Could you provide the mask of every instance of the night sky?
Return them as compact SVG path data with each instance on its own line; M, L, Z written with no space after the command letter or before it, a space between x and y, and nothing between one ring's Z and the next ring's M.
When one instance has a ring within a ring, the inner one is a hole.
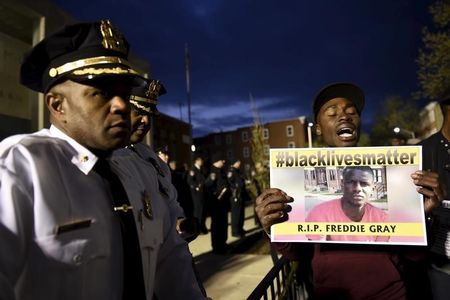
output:
M192 119L195 137L214 132L226 131L253 124L253 120L249 98L252 94L263 122L311 115L311 102L318 89L329 83L339 81L350 81L358 84L365 90L367 103L363 116L366 130L370 126L375 108L389 95L400 95L408 99L418 88L415 61L420 43L422 27L431 20L427 9L432 0L316 0L312 1L288 0L159 0L51 0L82 22L108 18L124 33L131 45L133 53L149 61L153 78L161 79L169 93L161 97L158 106L160 111L188 122L184 55L185 43L188 43L191 60L191 79Z

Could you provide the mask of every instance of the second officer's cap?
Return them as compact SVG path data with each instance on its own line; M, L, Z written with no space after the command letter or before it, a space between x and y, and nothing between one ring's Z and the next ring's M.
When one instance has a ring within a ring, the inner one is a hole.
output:
M134 84L142 84L139 72L134 69L128 61L129 44L121 33L113 26L109 20L103 20L98 22L88 23L79 23L67 26L47 37L30 50L25 57L20 70L20 80L22 84L33 90L45 93L54 85L67 79L79 82L86 82L109 76L123 76L131 78Z
M132 88L130 98L130 103L134 109L141 113L146 114L154 114L158 113L157 106L158 97L164 94L166 94L166 90L159 80L145 79L145 84Z

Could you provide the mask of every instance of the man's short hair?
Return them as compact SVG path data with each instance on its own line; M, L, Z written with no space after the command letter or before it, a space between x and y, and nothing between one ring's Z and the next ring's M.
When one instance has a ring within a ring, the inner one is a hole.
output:
M342 175L344 180L351 174L355 171L353 170L358 170L371 174L372 181L374 181L375 178L373 170L370 166L349 166L345 168L344 169Z

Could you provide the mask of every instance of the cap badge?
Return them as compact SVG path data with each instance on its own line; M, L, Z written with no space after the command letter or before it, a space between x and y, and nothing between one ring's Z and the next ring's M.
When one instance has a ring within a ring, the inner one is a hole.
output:
M127 53L125 43L123 37L123 36L119 30L112 26L111 22L108 20L102 20L100 26L100 30L103 37L102 44L104 48L113 50L118 51L124 54L126 54Z
M151 203L149 195L147 191L145 189L142 193L142 199L144 210L144 214L149 220L153 219L153 212Z
M160 93L161 85L160 81L158 80L153 80L149 83L147 91L146 90L145 95L151 99L158 99Z

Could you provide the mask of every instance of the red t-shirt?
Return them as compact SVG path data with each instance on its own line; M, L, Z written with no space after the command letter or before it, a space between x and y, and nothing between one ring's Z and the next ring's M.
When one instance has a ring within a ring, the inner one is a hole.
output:
M350 219L349 219L342 209L341 203L341 199L336 199L327 201L316 206L311 210L306 218L305 222L345 222L349 223L354 222ZM352 235L307 235L308 239L313 240L345 241L371 242L380 241L385 242L389 240L389 236L374 236ZM387 214L382 210L369 203L365 204L365 211L362 219L360 222L365 223L372 222L370 223L386 222L387 218Z

